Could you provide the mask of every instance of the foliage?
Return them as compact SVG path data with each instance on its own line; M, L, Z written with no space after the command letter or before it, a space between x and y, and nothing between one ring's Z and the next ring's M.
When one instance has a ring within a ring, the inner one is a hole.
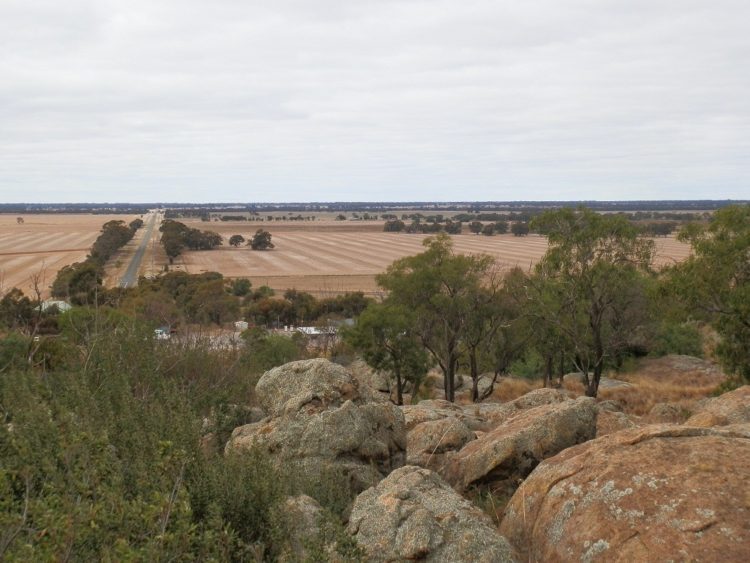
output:
M427 354L416 336L409 331L414 322L410 315L410 311L402 306L389 303L381 304L372 303L361 313L356 326L343 332L345 341L361 352L364 359L372 368L390 373L396 382L396 403L402 406L404 383L408 382L412 384L412 389L416 390L429 369Z
M655 356L662 356L670 354L678 354L699 357L703 357L703 339L700 331L694 323L684 323L662 322L652 340L649 351L650 355Z
M654 243L639 236L639 231L623 217L614 215L601 215L584 208L549 211L534 219L533 226L548 236L549 248L542 260L537 264L530 286L527 305L528 314L537 320L543 334L559 346L570 348L576 368L583 373L588 395L596 396L600 379L607 359L616 357L627 348L629 338L647 319L647 275L654 251Z
M11 329L24 328L29 327L34 317L34 308L35 304L17 288L13 288L0 298L0 327Z
M234 247L238 247L243 244L245 243L245 237L240 234L235 234L230 237L228 241L230 245Z
M461 341L467 322L466 310L468 297L481 286L481 282L491 266L492 260L487 256L467 256L454 253L450 236L444 234L424 240L426 249L423 253L395 261L385 272L377 277L378 284L389 291L388 301L392 304L411 310L415 320L412 329L440 367L444 375L446 399L453 401L455 397L455 375L459 360Z
M73 305L94 305L97 301L98 295L103 288L104 263L119 249L132 239L136 228L125 225L124 221L113 220L104 224L100 234L94 243L90 254L84 262L67 265L59 271L51 287L52 296L69 300Z
M243 278L238 278L231 281L231 293L238 297L243 297L249 294L252 286L250 280Z
M405 223L400 220L395 219L393 220L389 220L385 222L384 227L384 232L402 232L405 228Z
M161 242L164 247L165 251L171 262L175 257L179 256L184 248L192 250L210 250L222 244L222 237L217 233L210 231L202 231L198 229L188 227L183 223L170 219L165 219L160 226L161 238Z
M691 243L693 253L687 260L673 269L671 273L671 286L694 311L706 315L722 339L716 352L726 370L746 383L750 383L750 205L736 205L717 210L707 227L697 224L688 225L680 234L679 239Z
M544 359L540 353L533 348L529 348L522 357L512 363L509 370L515 376L527 379L537 379L544 370Z
M530 231L530 226L528 222L517 221L512 224L510 229L512 234L515 236L524 236L528 235Z
M242 358L243 365L255 373L262 373L274 367L293 361L305 358L303 345L289 337L282 335L270 334L265 329L253 328L243 332L241 336L246 343Z
M272 249L276 246L272 242L272 237L271 233L263 229L258 229L248 244L251 246L252 250L267 250Z
M90 255L90 259L94 261L97 265L103 266L112 255L129 241L132 239L134 234L137 229L130 226L126 226L124 221L120 220L112 220L104 224L100 234L94 243Z
M338 516L346 511L352 499L336 474L314 482L272 465L264 455L253 451L225 456L209 455L199 451L202 417L207 413L227 412L238 396L227 396L227 390L247 376L230 352L217 350L207 345L160 343L151 338L151 328L117 312L85 310L66 317L64 333L56 341L70 350L75 361L60 369L8 363L0 373L0 557L6 560L183 560L196 561L277 559L286 548L287 526L281 507L286 494L309 493L323 503L329 518L316 545L321 548L333 542L339 553L357 555L356 549L343 533ZM19 335L1 340L0 356L15 346L21 358L30 340ZM227 380L227 373L235 371L236 380Z

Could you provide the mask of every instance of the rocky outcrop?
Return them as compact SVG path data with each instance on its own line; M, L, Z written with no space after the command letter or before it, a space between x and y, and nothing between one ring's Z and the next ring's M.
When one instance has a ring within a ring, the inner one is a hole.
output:
M594 398L582 397L577 399L544 405L523 410L496 428L468 444L452 458L445 472L446 479L460 490L475 484L488 484L509 486L529 474L540 461L576 444L595 438L597 410Z
M282 506L282 512L286 526L286 552L281 560L290 561L303 561L308 560L309 556L305 545L317 540L320 532L320 520L323 511L319 503L314 499L306 495L300 495L287 498Z
M685 407L681 404L668 402L663 402L654 404L647 415L652 423L680 423L685 421L689 414Z
M548 388L534 390L512 401L505 403L494 403L490 402L465 405L461 405L440 399L424 400L415 405L406 405L402 407L405 419L407 432L418 425L428 421L435 421L450 417L458 419L471 430L485 432L506 421L524 410L547 404L552 404L570 400L567 394L559 390Z
M416 465L441 472L446 463L448 458L467 443L476 438L475 433L468 428L459 418L453 417L443 418L443 419L425 422L414 427L407 435L407 464Z
M750 552L749 498L747 484L750 480L750 425L738 425L721 428L701 428L673 425L654 425L638 429L621 431L566 450L540 464L516 492L507 508L499 530L518 550L525 561L746 561Z
M750 422L750 386L744 386L729 392L725 393L704 403L699 411L687 420L686 425L705 427L747 423Z
M391 393L392 386L388 376L384 372L373 369L364 362L358 359L352 362L348 367L353 376L362 384L367 385L376 391L387 394Z
M500 563L514 560L512 552L506 540L498 534L489 518L477 507L457 494L434 472L419 467L407 466L395 471L376 486L360 494L353 505L348 530L367 554L369 561L401 561L405 560Z
M454 418L458 419L468 427L473 430L485 429L486 425L486 421L483 417L473 414L470 409L465 409L460 405L441 399L434 399L432 400L424 400L415 405L405 405L401 407L404 415L406 428L408 432L418 425L430 421L435 421L447 418Z
M638 417L626 414L622 412L612 411L600 408L597 416L596 429L596 437L599 437L626 429L630 429L639 427L643 425Z
M289 363L266 372L256 385L256 395L269 417L260 422L235 428L225 450L258 448L268 454L278 465L300 470L313 477L332 468L349 476L354 491L362 491L405 462L406 435L403 416L399 408L379 396L367 386L361 384L343 367L322 359L316 359Z

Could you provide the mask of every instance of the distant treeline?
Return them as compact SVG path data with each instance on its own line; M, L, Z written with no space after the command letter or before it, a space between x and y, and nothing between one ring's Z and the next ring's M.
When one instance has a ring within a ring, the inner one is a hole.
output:
M10 203L0 204L0 213L93 213L142 214L155 207L167 209L167 218L192 217L210 214L223 214L283 212L350 212L363 211L379 213L383 212L407 210L464 212L471 214L499 211L522 213L537 213L541 210L564 208L576 208L582 205L592 210L612 212L680 212L711 211L735 204L748 204L750 200L658 200L654 201L543 201L427 202L423 201L405 202L301 202L279 203L183 203L169 202L147 203ZM658 214L651 219L666 219Z
M147 213L150 209L154 207L154 204L140 204L136 203L116 204L112 204L108 203L104 204L86 203L76 204L44 204L21 203L17 204L0 204L0 213L31 214L69 214L73 213L90 214L126 214L141 215Z
M155 204L187 217L189 212L221 214L284 212L373 212L379 214L383 212L399 212L405 210L466 212L472 214L497 211L503 211L521 213L537 213L544 210L564 208L577 208L583 205L591 210L612 212L692 211L711 211L730 205L740 203L750 203L750 200L660 200L653 201L535 201L437 202L416 201L412 202L301 202L279 203L205 203L201 204L179 203L165 203Z

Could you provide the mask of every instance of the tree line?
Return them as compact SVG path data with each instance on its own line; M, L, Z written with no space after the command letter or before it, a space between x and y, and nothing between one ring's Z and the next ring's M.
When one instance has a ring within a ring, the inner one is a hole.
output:
M104 224L85 261L64 266L57 274L51 289L51 296L68 300L71 304L80 305L93 303L98 292L102 289L105 264L115 253L132 239L136 231L144 225L142 219L138 218L127 224L121 220L112 220Z
M467 369L473 382L472 399L480 400L477 382L481 372L493 372L495 379L508 371L513 363L536 361L548 385L559 382L568 369L581 372L587 395L596 396L604 370L619 367L628 356L645 354L669 339L694 352L699 335L692 322L710 323L722 338L717 353L726 370L747 383L750 378L750 206L730 206L716 212L708 224L691 224L678 235L693 246L693 255L685 262L658 272L653 267L655 245L638 227L620 214L599 214L586 208L550 210L532 219L530 228L548 237L549 250L530 272L516 269L500 272L489 256L457 254L445 233L425 240L425 252L395 261L377 280L388 295L383 302L369 305L347 337L373 367L393 373L400 402L404 383L418 384L431 365L437 365L443 374L446 400L455 400L455 379L460 365Z

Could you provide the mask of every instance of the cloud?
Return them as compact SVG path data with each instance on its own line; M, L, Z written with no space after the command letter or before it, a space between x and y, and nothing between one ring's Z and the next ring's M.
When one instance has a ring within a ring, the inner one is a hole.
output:
M632 199L747 197L750 144L750 39L744 26L750 19L750 6L744 1L545 0L521 2L486 0L379 1L222 1L6 0L0 6L0 199L7 201L177 201Z

